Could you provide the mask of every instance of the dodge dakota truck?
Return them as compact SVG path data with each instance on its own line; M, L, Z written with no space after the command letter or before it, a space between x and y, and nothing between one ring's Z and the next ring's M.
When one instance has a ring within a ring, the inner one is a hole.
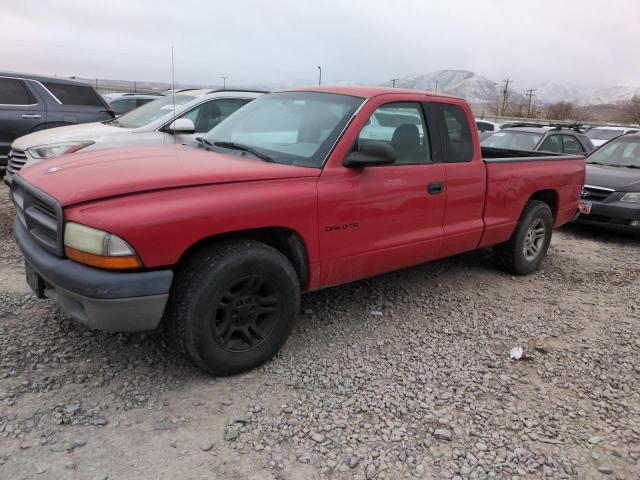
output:
M584 157L481 148L471 110L464 100L434 93L386 88L319 87L277 92L260 97L199 138L198 149L177 145L100 150L60 157L21 170L12 185L12 195L17 211L13 231L25 258L27 282L39 297L47 296L73 318L93 328L115 331L154 330L162 321L180 349L198 366L213 375L226 375L252 368L271 358L288 338L297 319L300 294L492 245L500 266L518 275L534 272L545 256L554 229L575 217L584 180Z

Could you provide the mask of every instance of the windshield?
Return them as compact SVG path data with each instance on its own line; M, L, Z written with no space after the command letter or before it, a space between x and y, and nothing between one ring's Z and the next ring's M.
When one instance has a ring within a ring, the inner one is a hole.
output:
M173 101L175 96L175 108L177 112L184 104L194 100L195 97L184 94L177 94L175 95L168 95L150 102L123 115L112 121L114 125L126 128L140 128L160 118L173 113L174 108Z
M622 167L635 167L640 168L640 138L636 137L621 137L602 146L587 157L587 163L591 163Z
M356 110L363 102L362 98L345 95L313 92L281 92L263 96L243 107L209 132L205 137L212 150L228 153L232 143L250 148L277 163L320 168L325 158ZM235 148L236 151L249 151Z
M536 146L542 137L542 134L518 131L499 131L481 141L481 146L485 147L522 150L534 150Z
M598 140L610 140L614 138L623 134L625 130L619 129L604 129L594 128L586 132L586 136L591 139Z

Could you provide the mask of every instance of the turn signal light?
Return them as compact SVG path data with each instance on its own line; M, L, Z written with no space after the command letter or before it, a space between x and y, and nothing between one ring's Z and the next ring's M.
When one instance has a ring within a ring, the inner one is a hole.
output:
M65 253L67 257L80 263L99 268L117 270L134 269L141 268L143 265L137 255L121 256L102 256L80 251L67 246L65 249Z

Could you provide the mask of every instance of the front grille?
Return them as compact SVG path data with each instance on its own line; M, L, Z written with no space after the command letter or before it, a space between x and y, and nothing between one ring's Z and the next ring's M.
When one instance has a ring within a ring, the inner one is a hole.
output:
M59 256L63 256L63 217L61 205L53 198L29 184L17 175L12 182L12 195L18 218L34 240L47 250Z
M601 202L606 200L615 190L603 187L584 185L581 195L581 200L586 201L592 201Z
M22 150L16 149L12 149L9 153L8 158L7 171L10 175L14 175L21 169L22 169L27 161L26 153Z

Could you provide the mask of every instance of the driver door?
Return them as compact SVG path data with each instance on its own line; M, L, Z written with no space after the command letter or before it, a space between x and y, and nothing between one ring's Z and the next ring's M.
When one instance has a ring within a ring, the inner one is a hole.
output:
M324 171L318 183L319 211L319 231L321 266L321 284L325 286L347 282L427 261L438 257L441 252L444 234L443 221L445 206L445 166L433 160L431 145L434 137L428 130L421 104L417 102L394 102L380 105L371 114L385 119L385 130L379 129L377 121L369 121L363 126L353 147L357 149L360 142L383 141L394 147L398 157L395 164L354 169L342 166ZM377 128L371 133L368 128Z

